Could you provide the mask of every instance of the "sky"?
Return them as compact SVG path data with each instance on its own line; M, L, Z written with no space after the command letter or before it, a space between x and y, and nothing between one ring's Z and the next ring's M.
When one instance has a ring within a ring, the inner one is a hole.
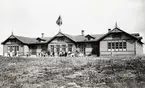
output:
M140 33L140 34L144 39L141 41L145 43L145 0L0 0L0 31L1 29L0 36L0 42L4 41L7 37L8 38L11 34L13 30L14 35L30 37L40 37L43 32L45 37L53 36L57 34L59 30L59 26L55 23L59 15L61 15L62 19L62 26L60 27L62 32L65 33L73 35L77 35L81 34L81 30L85 30L85 34L103 34L107 33L109 28L113 29L115 25L116 21L118 23L118 27L123 30L129 33ZM3 47L0 44L0 54L2 54Z

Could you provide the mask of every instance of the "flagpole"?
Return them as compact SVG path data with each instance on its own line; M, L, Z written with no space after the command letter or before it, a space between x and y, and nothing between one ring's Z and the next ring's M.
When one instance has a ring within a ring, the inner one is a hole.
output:
M61 27L59 25L59 32L61 32Z

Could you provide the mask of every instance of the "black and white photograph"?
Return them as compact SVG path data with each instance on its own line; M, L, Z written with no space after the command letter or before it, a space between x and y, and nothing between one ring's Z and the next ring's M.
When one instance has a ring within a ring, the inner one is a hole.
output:
M0 45L0 88L145 88L145 0L0 0Z

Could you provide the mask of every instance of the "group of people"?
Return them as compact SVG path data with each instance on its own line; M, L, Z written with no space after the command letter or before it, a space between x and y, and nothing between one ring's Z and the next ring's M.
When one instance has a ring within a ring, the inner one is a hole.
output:
M13 52L8 51L8 54L7 52L5 56L11 57L12 56L19 56L19 52L17 50L16 52L12 51Z
M68 52L61 51L59 52L50 52L50 56L58 56L62 57L62 56L66 57L68 54Z
M64 51L54 52L46 51L42 51L36 54L38 55L35 56L40 57L49 57L47 56L56 57L68 57L66 56L73 57L84 56L84 54L76 50L77 51L73 52L67 51L69 52ZM18 51L16 52L8 52L5 56L11 57L12 56L19 56L19 52ZM28 56L26 57L30 56L30 53L27 52L26 56Z
M39 57L44 57L48 56L55 57L57 56L62 57L67 57L68 56L73 57L84 56L84 55L76 50L76 52L72 53L74 52L67 51L69 52L63 51L56 52L52 52L46 51L48 52L44 51L42 51L36 55Z

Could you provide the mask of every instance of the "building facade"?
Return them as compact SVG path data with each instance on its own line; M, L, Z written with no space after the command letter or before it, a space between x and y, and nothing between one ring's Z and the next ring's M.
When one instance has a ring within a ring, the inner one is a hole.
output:
M13 35L13 34L6 39L6 40L2 42L3 48L3 55L6 56L12 54L12 56L17 55L37 55L41 52L45 52L53 53L51 52L58 54L58 53L63 51L64 52L76 53L77 52L81 53L85 55L107 56L111 56L128 55L136 55L143 54L143 42L141 41L142 37L139 34L139 33L130 34L122 30L116 26L115 28L111 30L111 29L105 34L92 34L84 35L84 31L82 31L81 35L72 36L61 32L58 32L55 36L51 37L43 37L31 38Z

